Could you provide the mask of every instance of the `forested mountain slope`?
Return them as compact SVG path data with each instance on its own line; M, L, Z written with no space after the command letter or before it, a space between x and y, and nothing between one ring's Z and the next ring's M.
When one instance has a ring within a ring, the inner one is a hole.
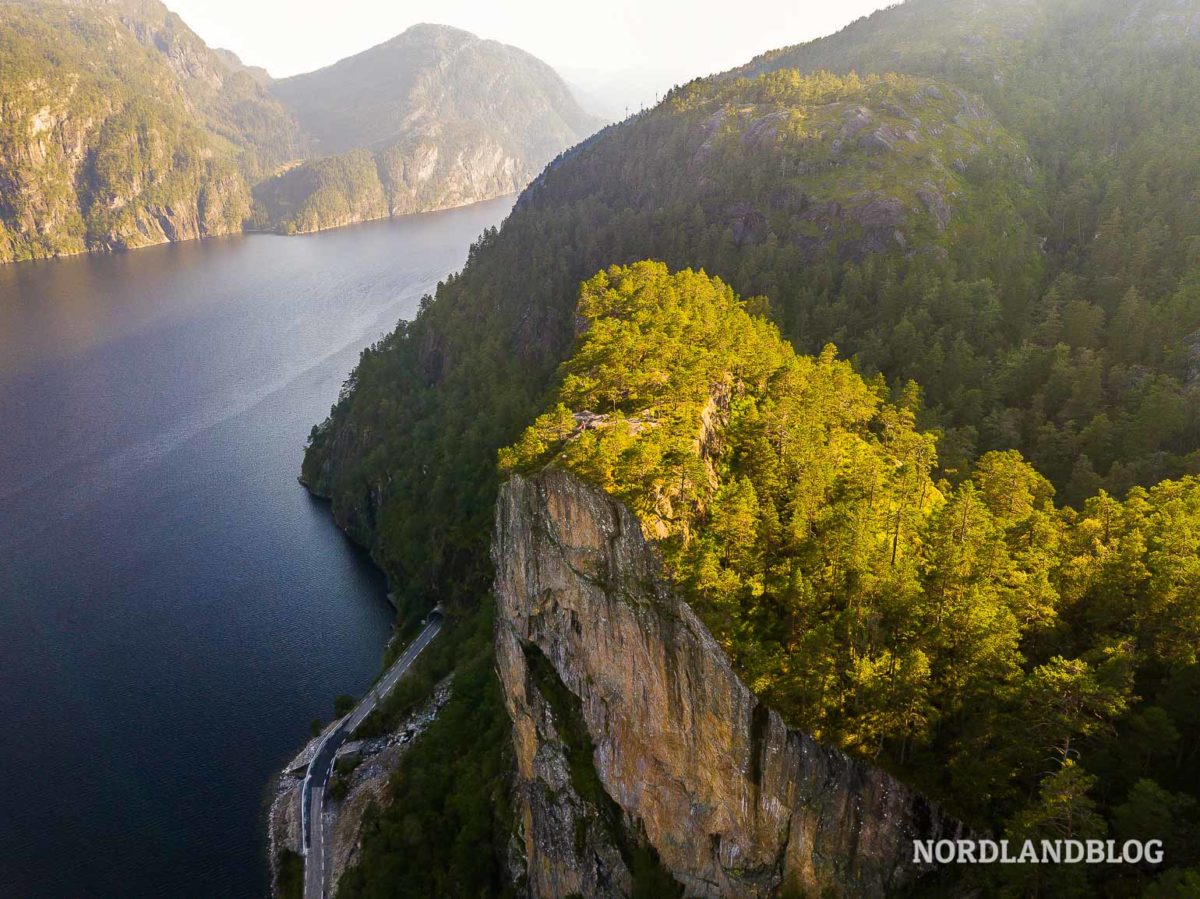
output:
M875 285L912 271L912 290L934 287L921 301L944 319L946 351L966 327L983 331L1001 303L997 284L1006 273L1013 292L1040 279L1042 262L1028 220L1038 214L1028 185L1033 177L1022 149L970 95L918 79L806 78L785 73L752 82L698 82L678 90L656 109L609 129L570 152L529 187L499 233L485 235L462 274L451 279L419 318L365 354L349 391L329 423L315 432L304 475L318 490L333 494L336 514L360 539L370 542L379 523L377 549L392 571L433 587L446 552L470 552L480 532L441 518L457 509L472 515L481 528L490 515L486 494L464 505L465 496L492 483L490 455L522 427L574 337L574 285L610 260L627 261L647 254L679 267L691 263L725 274L748 293L766 295L790 337L817 348L832 336L853 345L868 339L905 300L879 304ZM402 497L426 511L391 518L391 500ZM962 278L950 260L952 247L962 259ZM389 496L374 487L386 480L394 487ZM842 296L838 284L853 282Z
M784 69L872 72L899 71L947 79L981 95L1005 127L1023 140L1039 172L1044 221L1038 226L1047 264L1048 280L1002 320L1000 353L967 382L982 392L981 415L957 415L979 446L1021 445L1075 502L1100 483L1114 491L1197 467L1193 454L1200 442L1194 390L1200 383L1200 285L1196 281L1200 228L1196 181L1200 160L1200 5L1192 0L1000 0L996 2L911 1L855 23L833 37L769 53L726 77L744 77ZM886 371L930 383L938 372L925 358L906 356L902 343ZM1000 398L989 396L984 384L994 377Z
M1200 3L976 3L969 0L909 0L831 38L755 61L751 80L723 76L679 87L654 109L608 129L563 156L527 189L507 222L475 245L465 270L442 285L416 318L366 353L328 421L314 429L303 472L307 484L332 499L334 515L380 562L413 608L440 598L467 612L490 583L486 541L498 479L493 456L543 408L577 337L577 284L607 266L648 258L717 275L773 320L797 350L816 355L830 340L938 440L936 470L948 496L982 490L998 451L1018 450L1029 460L1036 507L1057 527L1076 513L1054 511L1046 496L1093 519L1101 488L1121 500L1131 486L1194 473L1200 465L1200 285L1194 184L1200 167L1189 132L1200 119L1195 21ZM1066 611L1068 652L1052 642L1031 649L1051 694L1084 670L1055 670L1054 651L1072 664L1129 626L1129 606L1094 613L1058 581L1044 588ZM1129 555L1103 555L1113 577L1155 540L1169 541L1181 486L1163 485L1156 494L1136 493L1100 517L1104 544L1116 534ZM1163 672L1177 665L1181 695L1194 696L1195 660L1178 659L1134 680L1146 721L1110 707L1122 735L1157 726ZM434 743L416 749L449 783L462 783L502 767L482 750L450 762ZM750 627L739 629L748 670L771 663L787 639ZM1104 795L1105 814L1134 799L1166 807L1176 800L1122 782ZM978 745L947 759L945 742L968 719L953 715L954 725L925 744L935 765L972 764ZM472 701L477 722L495 722L494 688L480 684ZM831 739L856 741L876 723L822 723ZM1088 786L1083 768L1041 798L1052 804ZM976 570L956 556L930 561L941 578ZM407 845L427 868L443 849L414 837ZM1175 765L1195 764L1171 715ZM468 821L491 813L457 795L455 813ZM1188 590L1191 567L1168 573L1169 590ZM829 661L840 677L858 677L836 653ZM1017 791L1025 803L1038 800L1025 773ZM418 798L406 780L393 786L402 803ZM978 795L994 813L1011 797ZM414 874L407 863L389 855L392 873ZM1094 540L1086 528L1065 539ZM498 852L506 837L490 828Z
M957 486L936 478L937 440L914 427L915 392L893 405L883 382L867 383L829 347L817 357L797 356L768 323L749 315L724 283L693 272L670 273L658 262L605 270L583 284L578 307L586 329L549 408L501 458L505 471L533 473L563 467L625 502L657 545L673 582L725 648L745 682L791 725L899 772L980 829L996 827L1012 838L1062 838L1063 815L1074 815L1074 835L1166 840L1177 869L1200 860L1186 842L1196 824L1196 754L1167 758L1198 738L1189 704L1199 685L1200 480L1191 477L1133 490L1124 503L1101 493L1078 510L1054 508L1052 486L1013 450L986 453ZM1087 876L1071 868L998 875L995 883L1020 892L1038 888L1058 896L1088 894ZM1124 895L1146 884L1126 870Z

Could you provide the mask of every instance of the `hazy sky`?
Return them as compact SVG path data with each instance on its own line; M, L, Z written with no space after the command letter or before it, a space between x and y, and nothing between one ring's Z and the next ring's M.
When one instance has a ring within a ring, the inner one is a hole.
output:
M246 63L265 66L276 78L312 70L377 44L421 21L452 25L522 48L563 70L619 73L635 70L667 73L680 79L730 68L765 50L821 36L890 3L886 0L595 0L398 0L169 0L165 2L210 44L234 50Z

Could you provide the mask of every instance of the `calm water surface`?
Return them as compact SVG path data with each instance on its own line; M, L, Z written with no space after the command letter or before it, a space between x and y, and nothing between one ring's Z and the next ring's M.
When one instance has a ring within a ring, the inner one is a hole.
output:
M377 673L392 620L382 579L296 481L303 443L312 424L324 416L362 348L414 313L420 297L464 262L469 242L507 213L511 200L293 239L259 235L148 249L110 257L0 267L0 897L253 897L265 893L265 841L261 826L265 783L306 738L312 717L329 718L334 695L362 691Z

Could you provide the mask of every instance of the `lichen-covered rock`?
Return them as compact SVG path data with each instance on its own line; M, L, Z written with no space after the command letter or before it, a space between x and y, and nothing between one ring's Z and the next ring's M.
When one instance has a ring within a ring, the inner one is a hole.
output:
M533 477L514 476L500 491L494 536L497 664L513 729L519 838L523 844L528 894L535 896L612 896L629 894L629 874L616 842L592 822L607 800L619 807L623 830L644 839L687 896L759 897L792 890L804 895L881 896L923 874L911 864L913 838L955 837L962 826L890 775L790 729L740 681L713 636L660 576L658 557L634 515L613 499L565 472L551 469ZM580 794L570 768L582 743L604 794L592 804ZM556 683L575 699L583 733L567 734L552 695ZM539 673L530 659L544 659L553 674Z

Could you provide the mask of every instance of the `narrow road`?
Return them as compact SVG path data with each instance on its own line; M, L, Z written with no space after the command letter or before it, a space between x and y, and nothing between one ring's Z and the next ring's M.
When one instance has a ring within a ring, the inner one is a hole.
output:
M327 852L327 836L324 815L325 791L332 772L337 750L362 722L392 690L424 649L441 632L442 614L435 610L425 628L350 712L327 730L311 760L301 788L302 836L305 870L304 899L325 899Z

